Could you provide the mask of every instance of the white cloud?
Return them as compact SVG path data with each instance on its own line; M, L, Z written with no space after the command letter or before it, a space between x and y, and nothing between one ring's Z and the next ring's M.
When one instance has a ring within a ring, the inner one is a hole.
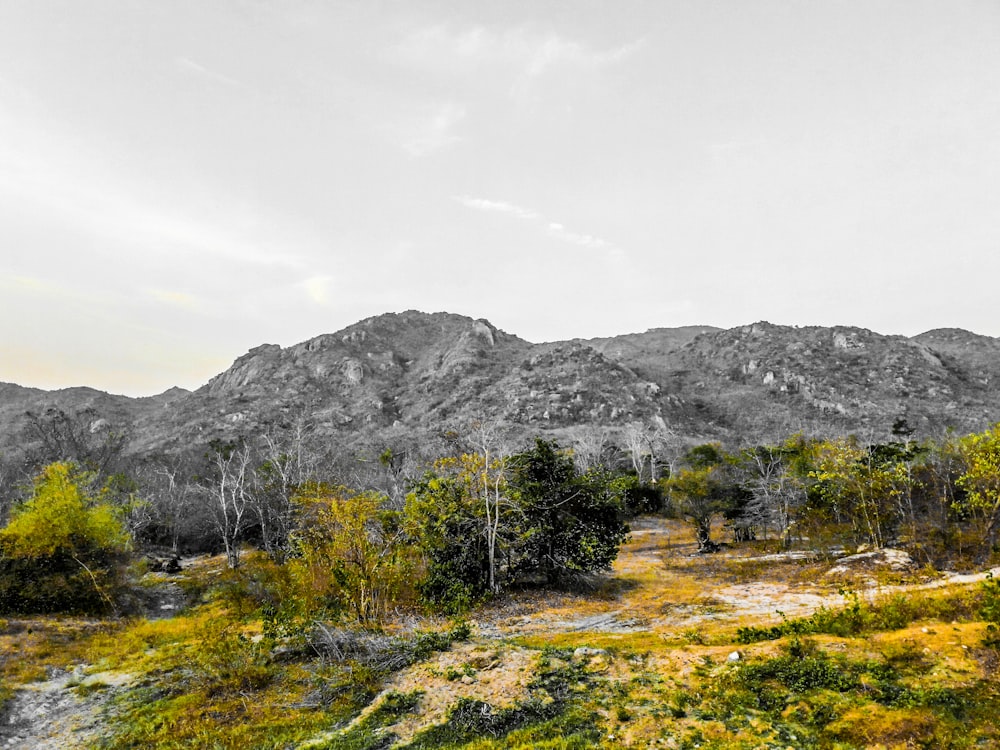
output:
M405 115L388 127L406 153L415 158L421 157L446 147L460 140L455 130L457 125L466 117L466 107L459 103L450 101L422 108L418 112Z
M567 229L563 224L546 220L537 211L522 207L516 204L504 201L498 201L466 196L455 196L454 200L465 207L478 211L500 213L524 220L542 222L546 224L546 234L550 237L563 242L591 249L604 249L611 250L619 259L623 252L606 241L596 236L574 232Z
M526 69L527 74L535 76L541 74L550 66L558 64L569 64L587 68L596 68L616 64L626 58L643 45L642 40L609 50L594 50L579 42L562 38L556 35L550 35L533 50Z
M209 69L196 62L184 57L179 57L174 60L175 66L182 72L206 78L220 84L236 88L247 89L248 87L241 82L228 76Z
M562 64L593 68L616 64L627 58L645 44L642 39L611 49L596 49L585 42L567 38L556 33L543 33L524 27L499 32L480 26L457 31L444 23L420 29L408 35L394 50L396 57L408 64L417 64L454 72L468 71L478 65L504 65L516 67L521 74L537 77L554 65Z
M547 231L550 236L564 242L588 248L606 248L610 245L605 240L589 235L572 232L566 229L562 224L552 222L548 224Z
M463 206L476 210L509 214L521 219L531 220L539 218L539 214L535 211L502 201L495 201L465 196L455 196L454 199Z

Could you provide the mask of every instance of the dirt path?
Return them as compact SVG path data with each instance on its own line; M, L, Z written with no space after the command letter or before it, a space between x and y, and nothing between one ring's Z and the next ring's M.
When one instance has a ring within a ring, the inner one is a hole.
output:
M603 596L537 595L493 611L479 623L481 633L494 636L539 635L573 632L615 633L649 631L666 635L693 630L710 623L720 625L778 623L782 617L805 617L823 607L837 609L846 603L837 583L819 576L810 581L781 580L774 570L796 564L796 556L769 556L763 561L774 567L757 577L748 572L746 581L726 583L713 578L720 568L727 568L732 577L739 578L739 565L754 560L742 558L743 552L724 552L716 556L694 556L694 545L686 528L678 522L659 518L641 518L634 523L630 541L622 549L615 563L609 589ZM935 581L904 585L880 586L873 581L856 591L863 597L868 598L983 581L989 572L968 575L951 574ZM1000 567L992 573L1000 575Z
M102 709L110 698L125 687L133 679L129 674L108 672L85 675L83 667L77 667L71 672L58 670L46 681L21 685L3 710L4 722L0 727L0 747L12 750L60 750L85 747L100 737Z
M15 689L14 696L0 709L0 750L57 750L86 747L100 737L102 726L102 712L108 701L127 687L134 676L117 672L88 673L87 665L76 665L61 669L50 669L47 680L10 686ZM160 573L149 573L144 581L143 614L150 620L173 617L181 613L188 605L188 598L178 582L179 576ZM185 567L193 561L187 559Z

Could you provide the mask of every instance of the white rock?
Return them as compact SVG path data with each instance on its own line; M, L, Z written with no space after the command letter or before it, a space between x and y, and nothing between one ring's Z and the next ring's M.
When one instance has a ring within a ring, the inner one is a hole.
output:
M588 647L578 647L573 654L573 659L581 659L599 656L606 655L607 651L603 649Z

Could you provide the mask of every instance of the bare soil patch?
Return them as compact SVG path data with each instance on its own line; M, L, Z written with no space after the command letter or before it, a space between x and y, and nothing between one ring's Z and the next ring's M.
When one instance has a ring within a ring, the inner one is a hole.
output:
M0 746L14 750L56 750L87 747L100 736L102 727L102 709L113 695L131 681L132 675L114 672L87 674L81 665L71 671L53 670L49 679L20 686L11 700L5 705L0 730Z
M650 632L664 635L707 626L733 626L752 622L759 625L779 622L782 617L805 617L823 607L835 609L845 605L844 586L869 600L885 595L979 582L988 572L967 575L949 574L931 582L911 576L908 583L884 585L866 570L848 580L824 574L835 565L836 550L827 555L789 553L748 555L745 547L726 548L714 555L699 555L688 525L671 519L647 517L633 521L633 531L603 585L593 594L538 592L484 610L478 624L481 635L502 637L539 636L579 632L608 633Z

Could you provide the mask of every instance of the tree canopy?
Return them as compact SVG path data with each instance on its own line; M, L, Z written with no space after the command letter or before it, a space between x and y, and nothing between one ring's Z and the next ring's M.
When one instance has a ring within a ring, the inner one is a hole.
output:
M427 573L421 589L427 600L458 609L486 595L499 593L517 581L541 578L549 583L560 583L573 576L609 569L628 533L621 496L624 489L608 472L596 469L580 473L571 456L560 450L556 443L537 439L533 448L501 458L472 454L440 460L424 478L414 483L405 507L411 536L425 557Z

